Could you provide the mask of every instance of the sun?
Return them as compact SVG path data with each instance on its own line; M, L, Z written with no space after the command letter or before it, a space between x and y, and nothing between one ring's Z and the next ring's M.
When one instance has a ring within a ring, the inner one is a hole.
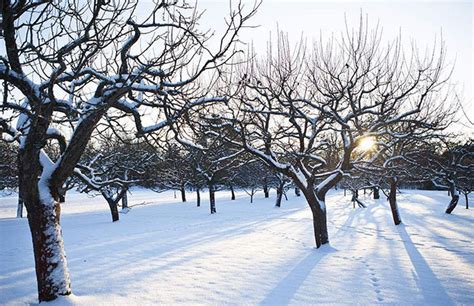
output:
M373 137L366 137L361 140L357 147L360 151L368 151L375 147L375 141Z

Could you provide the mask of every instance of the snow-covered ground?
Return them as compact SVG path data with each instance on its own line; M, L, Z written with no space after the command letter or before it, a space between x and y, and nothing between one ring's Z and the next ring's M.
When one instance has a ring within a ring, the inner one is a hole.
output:
M404 191L399 197L403 226L393 226L388 203L383 199L377 201L362 198L369 207L353 209L349 197L332 190L327 200L330 239L331 244L318 250L314 248L311 214L304 200L291 194L281 209L273 208L274 196L265 200L260 193L251 205L246 193L240 192L236 201L230 201L228 192L217 193L217 215L210 215L205 195L202 208L195 207L194 196L188 193L188 203L182 203L169 192L159 194L144 190L135 190L130 197L130 204L135 205L128 214L121 214L120 222L112 223L106 203L101 199L70 193L62 210L62 224L74 296L55 303L102 304L261 304L271 305L327 303L360 304L374 303L439 305L462 304L474 305L474 212L465 209L463 198L451 216L443 213L449 200L445 192ZM36 302L36 286L31 240L26 219L15 219L15 196L0 198L0 304L23 304Z

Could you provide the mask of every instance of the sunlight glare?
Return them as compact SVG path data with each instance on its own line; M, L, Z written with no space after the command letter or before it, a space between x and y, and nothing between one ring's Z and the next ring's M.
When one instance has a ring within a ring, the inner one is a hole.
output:
M372 149L375 145L375 140L371 137L366 137L361 140L358 146L358 149L361 151L368 151Z

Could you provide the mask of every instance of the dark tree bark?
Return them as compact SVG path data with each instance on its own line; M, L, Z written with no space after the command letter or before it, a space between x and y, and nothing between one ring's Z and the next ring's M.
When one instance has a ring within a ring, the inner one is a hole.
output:
M235 193L234 189L232 185L229 185L229 186L231 193L231 200L235 200L236 196L235 198Z
M18 199L17 212L17 218L23 218L23 210L24 204L22 199L20 195Z
M307 199L312 212L313 218L313 226L315 238L316 246L318 249L322 245L329 242L328 236L327 223L326 214L326 210L321 208L321 200L316 197L316 195L312 195Z
M390 190L388 198L392 214L393 220L395 225L399 225L402 222L401 219L399 212L396 196L398 183L398 179L396 178L390 178L389 180L390 186Z
M325 204L325 196L327 192L332 186L328 185L322 190L317 193L314 188L313 184L308 184L307 188L300 187L310 208L312 212L313 220L313 225L316 248L322 247L320 246L329 242L328 236L327 223L326 211Z
M197 207L200 207L201 202L200 193L200 189L198 186L196 189L196 199Z
M123 210L128 208L128 196L127 191L126 191L123 196L122 199L122 210Z
M366 206L363 202L359 200L358 195L359 197L358 190L354 190L353 193L352 200L353 204L353 208L355 208L355 203L357 203L360 208L366 208Z
M111 200L113 199L106 198L106 200L109 206L112 218L112 221L115 222L119 220L119 216L118 207L117 202L118 204L118 199L117 201Z
M284 183L280 183L277 187L277 195L275 205L275 207L281 207L281 203L284 191Z
M264 196L265 198L269 198L269 190L266 178L264 181L263 188Z
M465 199L465 205L466 209L469 209L468 194L469 193L464 193Z
M186 196L185 185L183 184L181 184L180 189L182 202L186 202Z
M458 203L460 198L459 193L454 183L450 183L449 186L449 192L451 196L451 200L445 212L445 213L450 214L451 214L453 210L454 210Z
M211 183L208 184L209 192L210 210L211 214L217 213L216 212L215 193L215 189L213 184Z
M344 188L344 196L346 196L346 188Z
M373 187L373 199L380 199L380 191L378 187Z

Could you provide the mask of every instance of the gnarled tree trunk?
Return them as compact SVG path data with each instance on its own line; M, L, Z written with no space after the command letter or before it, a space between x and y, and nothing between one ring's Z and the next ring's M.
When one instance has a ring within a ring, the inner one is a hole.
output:
M390 186L390 190L388 198L392 214L393 220L395 225L399 225L402 222L401 219L399 212L396 196L398 183L398 179L394 177L393 177L389 179Z
M115 222L119 220L118 204L118 200L114 201L113 199L106 198L106 200L109 206L112 218L112 221Z
M64 246L60 221L60 203L52 198L48 193L48 189L42 190L43 197L48 196L46 199L40 199L40 194L37 181L28 176L20 178L20 184L23 184L22 197L27 210L28 221L32 238L38 290L38 297L39 301L48 301L56 299L58 296L71 294L71 286ZM28 166L24 163L23 167Z
M318 197L315 190L314 191L313 185L309 184L306 188L301 188L304 195L311 210L313 218L313 225L316 248L319 248L320 246L329 242L328 235L327 224L326 209L324 200L326 191L321 192Z

